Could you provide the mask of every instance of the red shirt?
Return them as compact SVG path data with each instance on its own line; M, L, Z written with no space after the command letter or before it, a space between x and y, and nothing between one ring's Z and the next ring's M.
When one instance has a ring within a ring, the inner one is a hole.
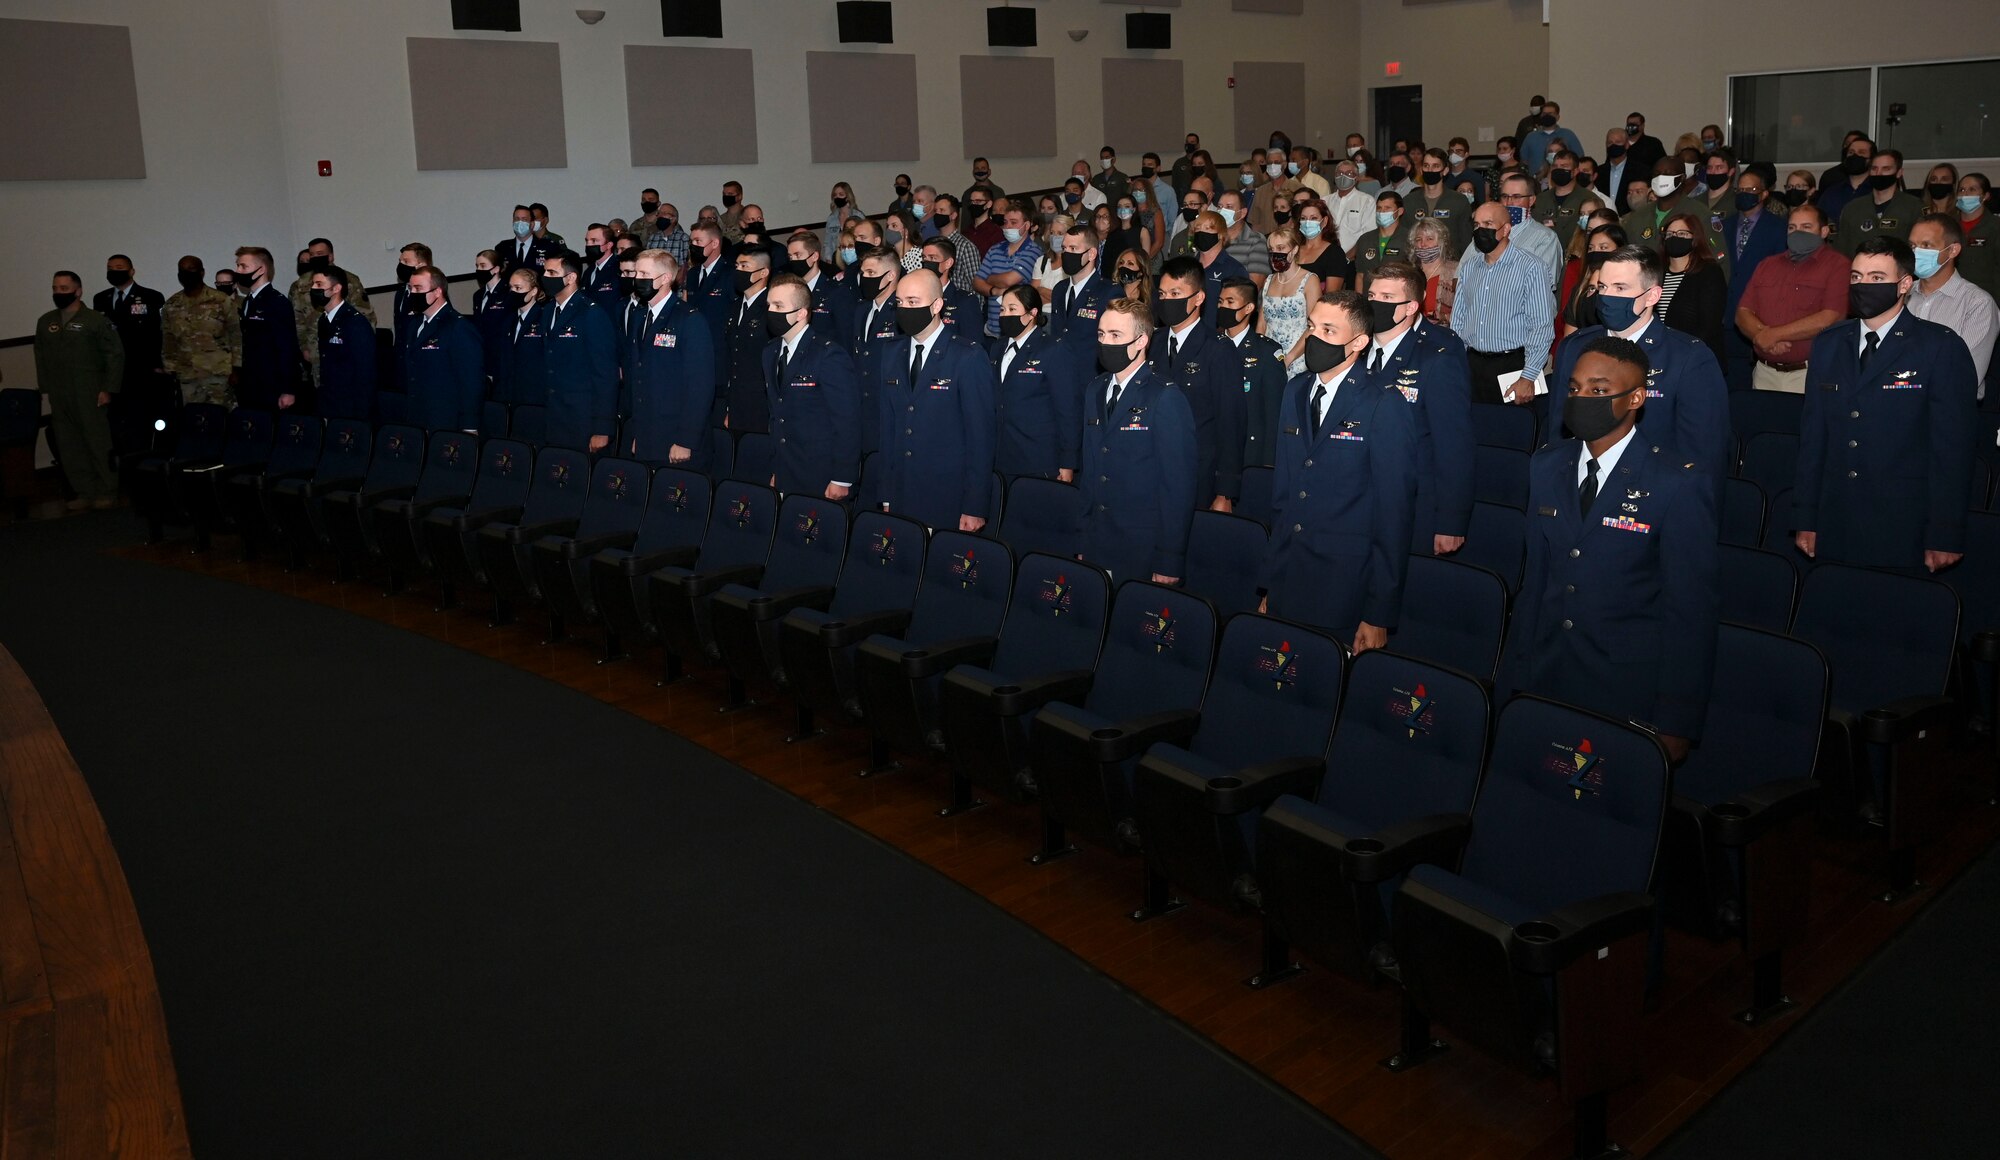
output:
M1739 302L1740 308L1747 309L1767 326L1783 326L1828 309L1843 317L1847 311L1851 264L1848 258L1826 243L1808 257L1795 261L1788 252L1765 258L1757 267ZM1793 341L1803 363L1804 346L1810 343L1811 335Z

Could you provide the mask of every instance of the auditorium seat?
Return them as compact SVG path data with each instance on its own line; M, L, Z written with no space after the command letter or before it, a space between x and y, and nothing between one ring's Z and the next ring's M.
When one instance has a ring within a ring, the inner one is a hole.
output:
M1401 618L1389 642L1394 651L1408 657L1459 670L1491 685L1501 652L1508 611L1508 593L1504 580L1488 569L1450 557L1411 555L1404 584Z
M1028 734L1029 715L1051 700L1084 694L1098 658L1110 602L1110 581L1103 569L1035 552L1022 558L993 658L984 664L961 663L946 673L940 686L938 710L942 740L953 765L951 794L946 816L980 805L971 795L975 784L1020 803L1034 797Z
M493 626L510 622L516 605L540 603L540 593L535 583L528 547L543 536L574 534L592 485L590 462L585 452L563 447L544 447L536 453L534 473L519 516L491 519L467 537L494 598Z
M451 607L460 584L486 585L486 576L471 539L488 521L519 518L533 478L534 452L525 442L502 438L487 439L478 450L476 475L469 495L436 497L444 500L422 512L412 512L407 516L421 540L438 588L437 611Z
M1393 902L1392 941L1404 992L1403 1037L1390 1069L1414 1067L1443 1046L1429 1037L1432 1021L1531 1074L1554 1072L1562 1098L1574 1107L1576 1156L1597 1156L1607 1151L1607 1092L1637 1075L1646 1059L1640 1026L1655 901L1651 896L1670 783L1667 755L1653 736L1637 727L1531 696L1520 696L1502 708L1459 869L1421 863L1410 869Z
M1701 739L1674 774L1674 809L1669 818L1662 876L1663 902L1672 921L1705 937L1739 937L1753 969L1751 1005L1737 1018L1753 1023L1790 1007L1781 985L1781 954L1804 939L1819 785L1813 778L1827 711L1828 681L1826 661L1813 646L1776 632L1726 623L1718 631L1714 674Z
M1986 461L1975 459L1971 465L1970 484L1968 494L1968 510L1984 512L1989 509L1993 488L1991 473Z
M1483 446L1475 446L1473 470L1475 500L1526 511L1528 497L1530 452L1518 449Z
M221 482L223 513L242 538L242 559L254 559L260 542L272 534L275 526L267 513L266 496L270 487L280 480L308 478L313 472L321 455L325 424L319 417L286 413L276 423L269 457L262 465L232 471Z
M1238 500L1234 506L1234 512L1262 524L1268 531L1274 518L1273 488L1274 484L1274 468L1267 466L1252 465L1243 468Z
M848 550L849 523L846 506L820 496L788 495L780 507L768 563L757 580L728 582L716 590L710 603L711 629L715 657L729 674L728 709L750 704L750 691L778 683L781 667L777 641L780 619L793 608L827 608Z
M647 466L634 460L603 457L592 465L590 489L573 531L551 533L526 542L529 567L521 578L535 591L548 616L548 640L552 642L564 636L566 624L597 623L598 616L589 576L589 563L598 551L633 547L648 503L651 475Z
M1043 843L1034 860L1046 861L1074 852L1069 833L1123 853L1137 848L1142 841L1133 812L1133 775L1138 761L1155 742L1188 745L1200 723L1202 701L1215 655L1216 611L1206 600L1182 590L1131 579L1118 586L1096 669L1046 701L1029 720L1030 764L1043 819Z
M1258 590L1268 535L1265 527L1248 517L1200 509L1192 514L1183 579L1183 588L1210 601L1223 616L1256 610L1260 601Z
M1811 569L1812 561L1795 547L1794 536L1796 520L1792 499L1792 489L1788 486L1770 493L1761 545L1767 551L1784 556L1802 571Z
M1019 477L1010 484L1005 518L996 523L997 537L1019 555L1038 552L1073 558L1081 549L1081 498L1077 487L1055 480L1032 477Z
M1158 742L1140 759L1135 776L1135 815L1147 866L1139 915L1151 916L1177 907L1169 889L1176 886L1218 906L1254 905L1256 894L1253 842L1257 818L1268 804L1287 792L1312 793L1317 787L1340 702L1347 665L1345 649L1330 635L1256 613L1231 617L1224 629L1198 729L1185 745Z
M879 512L861 512L854 519L845 561L829 604L822 609L809 602L796 603L777 623L777 667L771 672L772 681L789 691L798 705L798 719L792 740L815 735L815 714L852 723L861 716L854 683L854 653L857 646L872 635L904 633L911 621L921 580L926 570L925 527L916 521Z
M735 437L727 428L713 427L708 430L710 457L707 475L712 480L734 479L735 449ZM768 476L764 479L750 481L761 485L768 483Z
M1465 543L1448 558L1487 569L1501 577L1510 595L1517 593L1524 578L1527 525L1527 516L1522 510L1493 503L1475 502L1471 511Z
M1734 391L1729 394L1730 423L1732 432L1737 439L1747 441L1757 435L1770 432L1795 436L1799 435L1805 395L1771 391Z
M267 510L285 548L288 571L304 567L307 551L327 544L327 534L323 506L330 492L359 487L367 477L376 442L371 426L364 420L335 419L327 421L319 458L311 475L273 481L266 490Z
M1302 969L1290 956L1294 948L1322 964L1364 981L1376 972L1395 977L1395 958L1389 948L1388 908L1399 884L1411 868L1426 863L1456 869L1485 760L1490 712L1485 686L1461 673L1377 649L1354 658L1323 777L1265 797L1270 807L1243 824L1247 837L1254 826L1254 882L1244 899L1261 905L1265 930L1263 962L1252 986L1270 985Z
M407 425L408 407L407 394L400 391L381 390L376 397L376 418L381 424ZM377 381L388 381L392 375L384 375ZM378 330L378 336L389 332Z
M527 443L538 450L545 445L547 430L546 406L520 403L509 409L510 418L506 433L511 438Z
M746 432L737 437L734 456L725 478L763 485L771 482L776 449L775 437L765 432Z
M1961 628L1962 670L1968 710L1975 730L1983 731L1994 760L1995 783L1989 804L2000 804L2000 676L2000 513L1970 513L1967 518L1963 557L1959 563L1938 575L1958 593L1962 605Z
M1476 446L1508 449L1531 454L1539 445L1538 420L1532 408L1513 403L1476 403L1471 406L1473 436Z
M338 580L354 575L361 561L377 553L371 519L373 506L385 500L411 495L420 477L426 448L424 432L414 427L386 426L376 429L365 476L356 484L326 485L320 510L324 517L327 540L334 551Z
M462 509L470 502L481 460L479 436L461 431L439 430L430 435L422 472L410 496L391 496L374 505L370 517L375 543L388 569L387 592L399 592L409 574L434 569L428 543L422 532L424 518L444 506Z
M1757 484L1768 495L1774 495L1780 489L1789 489L1795 480L1799 441L1798 434L1776 431L1767 431L1745 437L1741 464L1736 475Z
M194 551L205 551L210 545L212 532L226 513L224 494L229 480L236 475L260 471L269 458L274 436L274 420L271 412L238 406L228 417L223 445L215 459L200 461L178 458L168 477L175 507L186 514L194 530Z
M1832 673L1828 720L1834 736L1820 768L1836 807L1858 809L1863 819L1884 829L1890 853L1888 897L1899 897L1916 887L1916 849L1939 832L1952 806L1945 779L1945 744L1954 707L1945 695L1957 644L1960 609L1956 593L1940 580L1823 563L1805 574L1791 635L1819 647Z
M510 409L506 403L488 399L482 406L479 434L486 438L505 437L509 435L511 420Z
M16 519L27 519L30 499L34 491L35 452L43 422L41 394L36 390L21 388L0 388L0 494L11 501ZM157 432L147 432L149 437L157 436Z
M1747 479L1731 477L1723 479L1719 515L1721 544L1757 548L1762 542L1766 511L1765 496L1762 487Z
M187 404L181 410L171 443L158 451L127 456L120 461L121 475L135 511L148 525L147 543L156 543L164 537L164 524L186 522L187 517L178 507L169 482L181 463L212 462L220 458L228 432L228 410L217 404Z
M663 685L678 680L686 659L718 660L711 627L711 602L714 594L729 583L755 584L762 580L780 519L777 494L767 486L738 482L718 484L707 533L700 553L691 564L669 564L647 575L646 594L656 635L664 650Z
M1789 629L1797 595L1798 573L1790 558L1777 552L1725 543L1718 548L1720 602L1719 613L1720 620L1783 633Z
M869 774L891 767L891 752L922 753L943 750L938 713L938 689L943 675L957 664L990 662L1014 586L1014 556L1005 544L963 533L935 532L907 627L897 634L878 633L862 641L854 653L855 694L861 716L873 737Z
M646 576L670 564L688 565L703 549L703 535L709 526L711 489L706 476L682 468L661 467L654 469L645 513L630 549L606 548L589 558L587 574L593 601L605 630L605 661L623 658L626 642L654 640L655 634L646 589Z

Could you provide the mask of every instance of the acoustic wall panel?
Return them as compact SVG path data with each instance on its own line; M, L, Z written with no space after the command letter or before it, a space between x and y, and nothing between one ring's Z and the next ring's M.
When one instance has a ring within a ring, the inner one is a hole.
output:
M1102 59L1103 121L1106 141L1123 157L1136 157L1150 149L1166 157L1178 157L1187 128L1184 110L1182 63L1179 59L1111 57Z
M1274 62L1238 61L1233 64L1236 86L1234 92L1235 148L1241 156L1267 143L1273 129L1281 129L1290 134L1301 133L1304 122L1304 64L1297 62Z
M1102 0L1103 3L1116 5L1124 7L1165 8L1181 8L1181 0Z
M813 162L919 161L916 65L915 55L871 52L807 52L806 63Z
M1240 12L1254 12L1293 15L1302 15L1304 10L1304 0L1232 0L1232 10Z
M126 26L30 20L0 19L0 109L0 181L138 179L147 175L129 31Z
M962 128L964 157L1015 158L1044 158L1057 156L1054 58L1032 57L1000 57L961 55Z
M559 46L553 42L537 42L409 37L407 47L417 168L421 171L567 168L566 132Z
M752 49L627 45L624 49L631 165L638 166L753 164L759 160Z

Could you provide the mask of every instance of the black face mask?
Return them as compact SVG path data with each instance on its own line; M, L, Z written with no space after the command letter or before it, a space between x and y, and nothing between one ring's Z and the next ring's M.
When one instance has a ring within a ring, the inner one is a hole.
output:
M910 195L911 187L907 185L897 185L894 187L897 198L906 198Z
M1491 254L1499 245L1499 240L1496 228L1482 227L1473 230L1473 239L1475 247L1483 254Z
M1430 171L1426 170L1421 173L1420 178L1423 183L1428 186L1434 186L1442 183L1444 176L1443 171Z
M927 260L920 263L920 268L939 276L943 281L943 274L941 268L941 263Z
M526 298L525 293L508 288L499 291L498 295L505 308L517 311L525 305Z
M58 311L64 310L76 302L79 294L71 292L54 292L51 296L52 301Z
M306 265L308 271L315 273L324 272L332 267L332 259L327 256L313 256L308 258Z
M942 212L932 213L930 220L931 224L936 228L940 230L944 229L948 224L950 219L948 214Z
M538 283L544 296L551 299L558 297L563 291L565 284L565 278L558 276L545 274L538 277Z
M977 221L986 214L988 207L985 203L981 203L967 202L966 207L970 216L970 220Z
M1606 145L1605 150L1606 160L1615 161L1625 156L1626 151L1626 147L1622 145Z
M881 293L886 279L882 276L858 275L855 282L856 291L860 299L864 301L871 301Z
M1579 297L1572 310L1572 320L1577 328L1581 328L1600 324L1601 320L1599 309L1598 296L1594 294L1587 294Z
M1393 185L1403 182L1408 176L1407 167L1393 165L1386 168L1385 175L1386 183Z
M1103 371L1115 374L1125 369L1133 362L1129 343L1121 344L1104 342L1100 340L1097 345L1097 365Z
M1286 224L1290 221L1292 216L1290 212L1282 210L1274 210L1273 214L1273 218L1276 223L1280 225Z
M1543 113L1537 118L1537 124L1543 128L1550 128L1556 125L1557 121L1557 117L1553 114Z
M738 199L736 195L724 194L722 198L723 204L726 208L733 208L737 203Z
M1122 285L1129 286L1139 281L1141 276L1139 271L1128 268L1122 268L1115 273L1115 280Z
M261 275L261 271L253 271L248 273L238 272L234 280L233 284L236 289L247 297L252 293L255 282Z
M642 216L652 215L656 213L659 207L660 203L656 201L641 201Z
M1184 144L1184 151L1186 155L1191 156L1197 151L1199 145L1191 144Z
M809 273L811 266L810 260L800 259L792 259L784 263L783 268L784 272L803 278Z
M1574 179L1573 171L1566 169L1553 169L1550 174L1550 178L1552 185L1560 187L1570 185Z
M898 305L896 309L896 320L900 331L907 336L914 337L929 328L935 316L929 306L914 307Z
M833 205L837 208L844 208L849 204L849 199L842 197L836 197L832 199Z
M1308 335L1305 343L1304 360L1309 373L1322 374L1339 366L1349 357L1344 347L1327 341L1315 335Z
M309 300L314 309L324 311L328 304L329 291L312 287L309 291Z
M498 270L490 269L483 270L475 269L474 273L476 279L482 287L490 284Z
M203 272L198 270L181 270L177 272L177 280L184 290L191 294L204 284Z
M1808 191L1803 189L1788 188L1783 191L1782 198L1785 204L1789 207L1795 208L1804 204L1808 197Z
M1898 186L1900 180L1897 174L1871 174L1868 179L1868 183L1873 190L1884 191Z
M733 278L734 288L739 295L748 293L752 289L754 272L740 269L733 272Z
M1670 258L1680 258L1689 256L1692 252L1694 247L1694 239L1690 237L1667 236L1662 239L1662 249L1665 255Z
M790 320L790 312L778 312L767 307L765 321L767 332L771 337L780 337L790 330L792 324Z
M106 269L106 281L114 287L123 286L131 282L133 273L129 270L113 269Z
M1754 192L1746 191L1739 191L1734 197L1734 205L1739 212L1746 213L1756 208L1763 200L1762 196Z
M1872 318L1887 313L1895 307L1900 296L1897 282L1883 283L1852 283L1849 287L1849 316L1857 318Z
M1085 262L1085 255L1081 253L1064 252L1060 258L1061 268L1066 275L1074 276L1083 270Z
M1142 168L1141 173L1142 178L1151 181L1156 175L1156 167L1149 165Z
M1373 320L1375 332L1379 334L1392 330L1398 323L1394 315L1402 304L1370 300L1369 305Z
M1193 208L1185 207L1180 210L1180 215L1183 222L1191 224L1198 217L1201 212L1199 208Z
M1002 337L1011 341L1019 336L1027 327L1028 319L1026 315L1002 315L999 319L999 331Z
M406 298L404 306L405 313L412 316L420 316L426 313L429 307L428 300L428 292L421 294L412 293ZM545 286L547 280L543 279Z
M1856 154L1846 154L1841 161L1841 169L1849 176L1857 176L1866 172L1870 163L1869 158Z
M406 283L417 271L417 267L399 261L396 266L396 280L401 283Z
M1191 313L1192 298L1182 298L1176 299L1160 298L1155 300L1153 312L1157 320L1167 327L1179 326L1187 320Z
M620 275L619 284L621 292L628 296L637 296L641 294L643 289L643 280L631 275Z
M1191 247L1198 253L1204 253L1215 248L1219 244L1221 239L1219 234L1207 231L1196 231L1191 238Z
M1563 422L1575 437L1587 443L1603 439L1618 428L1620 419L1615 409L1615 401L1641 388L1635 387L1616 394L1599 396L1586 396L1571 391L1564 403Z
M1233 330L1250 318L1253 312L1253 307L1245 306L1232 311L1219 307L1216 318L1216 324L1219 329L1225 331Z
M1951 196L1954 186L1948 183L1927 183L1925 189L1929 198L1934 201L1944 200Z

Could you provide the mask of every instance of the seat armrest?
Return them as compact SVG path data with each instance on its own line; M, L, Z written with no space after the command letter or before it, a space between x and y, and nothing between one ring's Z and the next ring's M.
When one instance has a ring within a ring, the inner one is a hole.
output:
M530 544L546 536L572 536L580 524L580 519L572 517L568 518L543 521L535 524L519 524L507 530L507 538L511 544Z
M755 585L761 578L766 566L759 564L745 564L709 572L692 573L684 578L683 583L686 592L693 597L708 596L731 584Z
M628 575L644 575L668 567L689 567L697 560L700 548L696 545L686 545L639 555L632 555L621 558L621 566Z
M343 476L342 477L314 478L307 479L302 490L307 498L322 497L331 492L360 489L365 482L365 476Z
M1554 975L1576 960L1622 938L1650 930L1654 904L1651 896L1625 891L1582 900L1537 919L1514 926L1508 946L1511 962L1518 970L1537 975Z
M807 607L822 610L830 605L834 592L832 586L803 586L767 593L760 593L748 600L748 611L753 622L762 622L780 619L795 608Z
M1311 754L1285 757L1237 769L1226 775L1207 780L1206 801L1211 813L1227 816L1239 815L1254 809L1266 808L1280 797L1291 794L1310 799L1316 792L1324 773L1325 764L1323 758Z
M626 548L637 542L637 531L614 531L587 537L572 538L563 545L563 554L570 559L583 558L604 550L614 548Z
M904 653L901 658L903 675L914 680L937 676L961 664L985 664L991 660L998 648L998 638L991 636L971 636L944 640Z
M1863 741L1879 744L1897 744L1944 725L1952 702L1946 697L1926 695L1900 699L1885 706L1867 710L1857 718L1858 733Z
M1975 632L1971 637L1969 650L1972 660L1981 663L1993 663L2000 662L2000 629Z
M360 490L356 493L355 502L360 507L372 506L390 499L408 498L415 494L417 487L413 484Z
M507 522L519 519L523 509L520 505L516 505L482 510L465 512L456 517L464 531L475 531L492 522Z
M266 472L258 478L257 485L261 488L266 488L275 483L287 480L305 480L311 477L313 468L301 468L287 471L275 472Z
M1200 723L1200 711L1195 709L1172 709L1123 721L1110 728L1093 731L1090 735L1092 758L1101 764L1122 762L1143 752L1157 742L1168 742L1184 746L1191 740Z
M996 711L1002 716L1022 716L1052 702L1080 703L1087 695L1094 681L1094 670L1062 670L993 687L991 691L994 697Z
M1726 800L1704 807L1713 821L1711 833L1717 845L1725 847L1743 847L1778 825L1815 809L1821 788L1817 779L1805 778L1776 781L1752 787Z
M846 648L876 634L893 634L903 632L913 615L909 609L897 610L880 610L857 614L818 625L821 644L828 648Z
M1438 814L1408 820L1373 834L1348 840L1343 850L1343 877L1354 883L1383 883L1419 863L1454 864L1470 835L1470 819L1464 814Z
M412 519L421 518L437 508L448 506L463 508L472 498L468 495L445 495L419 500L412 498L405 511L407 516Z
M242 463L219 466L220 477L229 478L241 475L250 475L261 474L268 466L268 460Z

